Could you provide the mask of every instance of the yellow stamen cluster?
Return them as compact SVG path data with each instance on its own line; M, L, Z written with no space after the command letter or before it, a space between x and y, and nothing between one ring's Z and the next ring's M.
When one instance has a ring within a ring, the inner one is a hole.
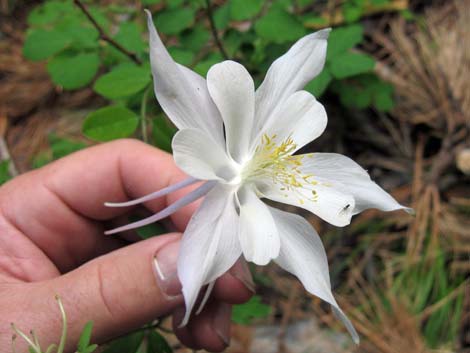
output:
M290 136L278 144L276 135L269 136L265 134L261 137L261 142L257 147L253 158L243 172L243 178L246 180L251 179L270 178L274 184L278 184L285 197L295 192L299 198L299 204L304 204L305 193L299 193L300 189L309 189L311 196L307 198L311 201L316 201L318 197L315 190L310 190L312 186L317 185L317 181L314 180L312 174L305 174L301 172L302 161L307 155L292 155L298 147Z

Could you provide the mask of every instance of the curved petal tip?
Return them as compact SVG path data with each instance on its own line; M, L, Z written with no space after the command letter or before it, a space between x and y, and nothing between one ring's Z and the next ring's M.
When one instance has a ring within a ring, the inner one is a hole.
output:
M320 30L314 33L318 39L328 39L330 33L332 29L330 28L327 28Z
M148 9L144 9L144 11L146 14L147 15L147 19L152 18L152 14L151 13Z

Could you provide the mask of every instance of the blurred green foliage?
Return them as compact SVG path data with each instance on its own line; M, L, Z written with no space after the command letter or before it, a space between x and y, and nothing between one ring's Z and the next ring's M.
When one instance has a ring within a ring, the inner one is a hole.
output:
M175 130L162 125L162 114L154 99L144 101L144 92L152 85L148 54L147 32L142 8L131 4L123 5L100 6L97 1L83 1L91 15L107 35L124 48L135 55L135 61L99 37L100 33L72 0L48 0L31 11L28 17L28 29L23 51L26 58L35 61L46 60L48 71L53 82L64 90L74 90L89 86L99 95L110 101L110 108L104 108L90 114L84 122L83 134L94 141L107 141L122 137L135 136L139 124L153 125L151 129L142 129L142 134L160 148L171 151L171 139ZM318 12L314 12L311 1L276 0L268 3L260 0L228 0L213 8L214 20L223 46L229 57L245 65L259 84L270 64L287 50L297 39L313 31L308 29L313 23L327 28L329 22ZM343 4L344 25L334 28L330 35L325 70L305 88L318 98L327 92L338 97L341 104L348 108L362 109L372 107L381 111L387 111L393 108L393 88L373 74L375 59L356 48L364 41L363 27L359 21L367 6L385 4L388 0L351 0ZM177 62L192 68L201 75L205 75L210 66L225 59L214 41L206 12L205 1L161 0L144 0L141 5L153 10L155 24L167 45L169 52ZM142 116L143 110L149 116Z
M4 183L10 179L9 168L9 160L3 160L5 161L0 161L0 185Z
M239 324L243 325L247 325L251 324L254 319L258 319L267 317L271 312L272 310L270 306L265 304L261 302L261 297L257 296L253 296L247 303L233 306L232 321Z

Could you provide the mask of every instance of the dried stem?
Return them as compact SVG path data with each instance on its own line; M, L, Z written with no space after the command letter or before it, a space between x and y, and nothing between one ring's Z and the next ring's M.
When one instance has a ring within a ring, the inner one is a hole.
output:
M229 59L229 57L223 46L222 42L221 42L217 32L217 30L213 16L212 10L212 6L210 0L206 0L207 14L210 24L211 31L216 45L224 58L225 60Z
M142 65L142 61L135 53L130 51L125 48L120 44L110 37L107 34L101 26L97 22L93 17L85 5L79 0L74 0L74 2L81 10L88 19L96 29L99 33L100 38L104 41L108 43L115 48L128 57L134 62L138 65Z

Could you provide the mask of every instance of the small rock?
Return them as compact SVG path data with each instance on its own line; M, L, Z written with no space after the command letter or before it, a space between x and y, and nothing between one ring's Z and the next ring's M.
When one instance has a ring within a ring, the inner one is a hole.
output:
M457 153L456 162L457 168L461 171L466 175L470 175L470 148L465 148Z

